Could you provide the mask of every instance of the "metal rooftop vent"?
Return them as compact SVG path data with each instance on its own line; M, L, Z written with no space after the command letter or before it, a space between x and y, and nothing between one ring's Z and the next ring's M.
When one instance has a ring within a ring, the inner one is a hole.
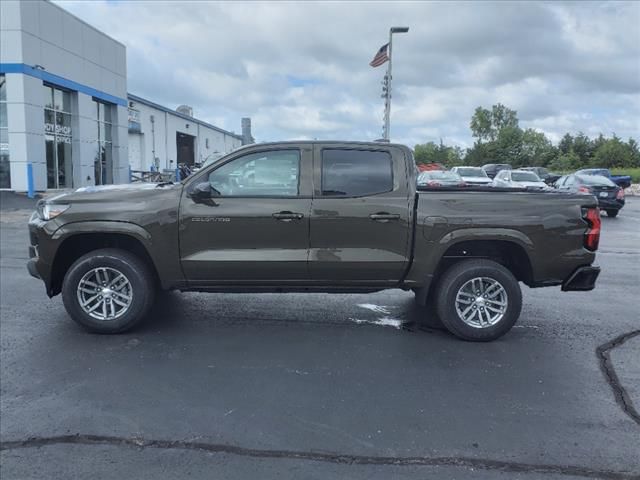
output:
M185 105L181 105L176 108L177 112L190 117L193 117L193 109L191 106Z

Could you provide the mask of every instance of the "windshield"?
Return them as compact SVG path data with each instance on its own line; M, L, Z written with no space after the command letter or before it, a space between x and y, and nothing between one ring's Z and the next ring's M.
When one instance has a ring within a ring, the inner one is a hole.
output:
M540 179L535 173L526 171L513 171L511 175L513 181L520 182L540 182Z
M457 171L458 174L464 177L480 177L487 178L487 176L485 172L480 168L458 168Z
M607 186L612 187L617 186L612 181L605 177L600 175L582 175L578 177L578 178L581 183L586 185L603 186Z

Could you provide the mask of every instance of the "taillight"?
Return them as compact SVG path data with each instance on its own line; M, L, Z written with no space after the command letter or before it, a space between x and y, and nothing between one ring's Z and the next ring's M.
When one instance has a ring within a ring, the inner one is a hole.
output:
M601 227L600 210L596 207L583 209L583 219L588 223L588 227L584 235L584 247L591 251L595 251L598 249Z
M625 198L625 194L623 189L621 188L617 191L616 198L619 200L623 200Z
M589 188L584 186L580 186L577 190L578 193L585 194L590 194L592 193L590 189Z

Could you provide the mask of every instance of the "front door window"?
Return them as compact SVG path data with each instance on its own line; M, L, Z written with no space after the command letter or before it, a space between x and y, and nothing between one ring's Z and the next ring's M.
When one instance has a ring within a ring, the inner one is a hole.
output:
M214 170L209 176L209 181L212 187L222 196L236 196L292 197L299 195L299 183L300 155L298 150L281 150L250 154L236 159Z

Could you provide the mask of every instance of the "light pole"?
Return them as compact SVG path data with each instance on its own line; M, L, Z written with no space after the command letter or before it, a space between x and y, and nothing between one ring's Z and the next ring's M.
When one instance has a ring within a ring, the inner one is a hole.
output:
M409 27L391 27L389 33L388 56L388 66L384 84L385 88L385 111L384 116L383 139L389 142L390 134L390 122L391 100L391 96L392 88L391 90L392 76L392 39L394 33L406 33L409 31Z

